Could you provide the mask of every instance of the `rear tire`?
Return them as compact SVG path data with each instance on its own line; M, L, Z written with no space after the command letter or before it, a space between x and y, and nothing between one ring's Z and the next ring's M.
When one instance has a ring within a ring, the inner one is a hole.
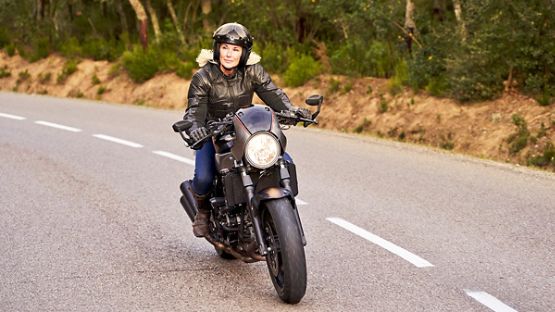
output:
M263 228L265 233L266 243L269 248L269 252L266 256L267 264L272 281L279 296L286 303L294 304L299 303L306 291L307 281L307 275L305 254L300 230L297 223L295 214L290 202L287 198L281 198L264 202L265 208L263 215Z

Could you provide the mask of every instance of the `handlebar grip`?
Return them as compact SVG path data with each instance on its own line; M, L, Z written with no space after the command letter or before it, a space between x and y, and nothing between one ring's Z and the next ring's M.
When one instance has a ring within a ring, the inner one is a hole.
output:
M176 122L172 125L174 132L182 132L188 129L192 126L192 122L190 121L185 120L181 120Z

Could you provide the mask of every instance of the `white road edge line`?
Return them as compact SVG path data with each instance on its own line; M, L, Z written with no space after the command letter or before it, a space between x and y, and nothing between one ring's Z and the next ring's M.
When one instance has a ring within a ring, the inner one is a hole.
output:
M369 241L385 249L409 262L419 268L432 267L434 266L431 263L420 257L390 242L355 225L350 223L344 219L333 217L327 218L327 220Z
M195 166L195 164L194 160L177 155L169 152L163 151L157 151L159 150L151 152L155 154L164 157L174 160L193 166Z
M308 205L308 203L298 198L295 198L295 201L297 205Z
M0 117L9 118L7 119L21 120L25 120L26 118L24 117L10 114L0 113Z
M67 126L50 122L38 120L39 121L35 121L35 124L37 124L54 128L72 132L80 132L83 130L76 128Z
M93 134L93 138L94 137L104 140L124 145L135 148L141 148L144 146L143 145L133 142L114 137L102 134Z
M495 312L518 312L505 304L493 296L487 293L482 291L478 291L470 290L465 289L466 294Z

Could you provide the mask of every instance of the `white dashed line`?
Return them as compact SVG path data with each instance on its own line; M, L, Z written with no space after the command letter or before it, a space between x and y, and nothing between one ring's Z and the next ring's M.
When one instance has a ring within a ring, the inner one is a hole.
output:
M95 134L92 136L103 140L104 140L124 145L135 148L141 148L144 146L143 145L133 142L114 137L106 135L100 134Z
M508 306L493 296L485 292L481 291L464 290L467 294L467 295L473 298L480 303L484 305L490 309L496 312L517 312L516 310Z
M42 121L38 120L40 121L35 121L35 123L41 125L50 127L67 131L74 132L80 132L83 130L76 128L67 126L50 122L44 121Z
M404 259L419 268L432 267L433 265L427 261L420 257L386 240L340 218L329 217L327 220L357 235L379 246Z
M15 115L8 114L2 113L0 113L0 117L8 118L9 119L20 120L24 120L27 118L19 116Z
M168 158L174 160L193 166L195 165L195 161L188 158L187 158L171 153L163 151L152 151L154 154Z

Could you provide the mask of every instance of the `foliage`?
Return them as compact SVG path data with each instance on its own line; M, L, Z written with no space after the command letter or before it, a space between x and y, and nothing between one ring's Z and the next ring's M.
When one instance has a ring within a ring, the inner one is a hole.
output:
M23 82L29 80L31 77L30 72L29 74L28 70L25 70L18 73L18 78L16 82L17 86L18 85Z
M549 142L545 147L543 152L542 154L537 156L533 156L528 159L528 164L531 165L541 167L545 167L550 165L554 167L555 169L555 146L553 143Z
M47 73L40 73L37 77L38 81L42 84L45 84L51 81L52 75L50 72L45 72Z
M517 114L513 114L512 119L513 123L517 126L518 130L517 132L511 135L508 139L509 146L509 150L510 154L515 155L527 146L530 137L530 133L527 127L527 123L523 117Z
M61 73L59 74L57 78L57 82L58 84L62 84L66 81L68 77L77 71L77 66L78 62L74 59L70 59L65 63Z
M550 0L468 0L462 2L463 18L466 32L460 32L461 23L454 16L452 1L414 0L416 30L410 48L405 39L407 33L404 27L406 1L364 0L292 0L274 1L270 6L266 0L212 0L212 11L205 15L200 1L173 1L178 23L174 24L165 1L149 1L160 23L161 36L156 41L149 11L148 47L141 49L134 48L140 43L135 13L127 1L99 0L46 1L24 1L0 0L0 47L12 56L18 51L21 56L31 61L38 60L53 52L59 52L68 58L83 58L119 60L135 81L145 81L158 72L173 71L183 78L190 77L196 55L200 48L211 48L211 33L224 22L236 21L248 27L255 38L255 50L261 54L264 67L272 73L284 74L287 84L300 85L320 71L318 59L333 73L354 76L369 76L390 78L389 89L394 94L407 85L416 90L424 90L433 95L451 97L463 102L470 102L498 97L507 83L536 98L540 105L550 105L555 98L555 2ZM399 67L406 69L400 75Z
M126 51L122 56L123 66L126 70L132 80L139 83L146 81L151 78L157 73L160 68L160 61L156 52L152 50L144 51L140 47L136 47L131 51Z
M284 74L284 81L288 86L295 87L303 85L305 82L319 74L320 70L320 64L314 60L311 56L303 54L303 55L294 58L287 69Z
M184 79L191 79L195 65L194 63L190 62L180 62L177 66L176 73L178 76Z
M1 68L0 69L0 79L8 77L12 76L11 75L11 73L8 68L7 65L5 65Z

